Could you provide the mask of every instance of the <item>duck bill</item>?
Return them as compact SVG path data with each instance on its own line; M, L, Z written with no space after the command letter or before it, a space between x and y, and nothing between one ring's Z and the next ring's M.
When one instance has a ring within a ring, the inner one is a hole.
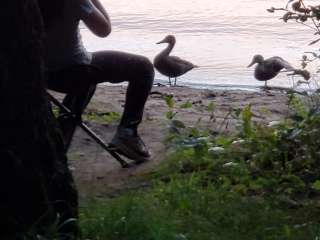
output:
M248 68L254 65L255 63L255 61L253 61L246 67Z
M159 44L166 43L165 39L162 40L156 43L157 44Z

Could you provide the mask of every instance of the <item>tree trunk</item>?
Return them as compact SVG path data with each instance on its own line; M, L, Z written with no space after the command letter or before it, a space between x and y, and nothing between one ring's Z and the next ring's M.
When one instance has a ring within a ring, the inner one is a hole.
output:
M65 155L61 135L54 118L46 95L43 72L43 64L41 56L42 32L41 18L36 0L2 0L0 11L1 32L0 43L0 168L0 239L17 239L26 233L44 234L46 228L54 223L61 224L59 232L75 235L77 230L75 222L70 220L77 217L77 194L72 177L67 165L67 159Z

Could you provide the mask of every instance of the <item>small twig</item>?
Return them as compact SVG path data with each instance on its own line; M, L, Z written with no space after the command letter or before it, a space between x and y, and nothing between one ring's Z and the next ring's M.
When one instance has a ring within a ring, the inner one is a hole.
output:
M318 31L318 29L309 25L305 23L300 21L300 23L297 19L296 22L310 28L313 30Z
M221 123L219 128L218 131L219 133L221 131L224 125L227 121L232 112L232 109L230 109L228 113L227 111L227 113L223 119L222 123Z

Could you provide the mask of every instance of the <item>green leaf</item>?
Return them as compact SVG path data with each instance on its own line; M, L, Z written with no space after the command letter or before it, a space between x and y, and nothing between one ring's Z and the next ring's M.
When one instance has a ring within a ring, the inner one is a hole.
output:
M192 128L190 132L190 136L195 137L201 136L200 135L200 131L196 128Z
M317 181L313 183L312 188L318 191L320 191L320 180L317 180Z
M186 128L185 124L181 121L177 120L173 120L172 123L173 126L177 128Z
M283 228L284 232L285 236L289 239L291 239L292 235L292 233L290 227L288 225L284 225L284 228L283 226L284 229Z
M243 184L237 184L233 186L233 190L241 194L245 194L248 190L247 186Z
M174 106L174 101L173 96L167 96L165 99L166 103L169 108L173 108Z
M218 136L215 140L215 144L220 145L225 147L228 146L232 143L232 139L227 137L222 136Z
M243 132L245 136L250 137L252 136L252 122L251 122L253 114L252 115L251 106L250 104L243 109L241 113L243 122Z
M302 119L300 120L307 119L308 115L308 110L306 106L302 100L302 99L297 96L293 94L292 93L289 97L289 103L290 107L294 110L293 118ZM295 120L297 119L293 119Z
M183 109L191 108L193 106L191 102L188 100L188 101L184 103L179 107Z
M245 107L242 111L242 117L244 121L251 121L252 116L251 105L249 105Z
M207 110L211 112L213 112L215 109L215 105L213 101L212 102L211 101L207 107Z
M242 111L241 109L233 109L233 113L232 111L233 114L232 114L235 118L239 118L240 115Z
M166 118L170 120L171 120L175 117L176 113L172 111L168 111L166 114Z

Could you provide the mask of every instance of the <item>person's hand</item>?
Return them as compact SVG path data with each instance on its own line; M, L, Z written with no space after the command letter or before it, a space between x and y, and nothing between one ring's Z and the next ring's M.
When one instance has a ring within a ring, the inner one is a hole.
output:
M94 0L95 2L88 0L87 0L87 4L91 4L89 6L91 11L86 17L82 19L86 26L96 35L100 37L105 37L109 35L111 31L111 24L108 16L106 12L103 7L98 0ZM95 3L98 4L96 6Z

